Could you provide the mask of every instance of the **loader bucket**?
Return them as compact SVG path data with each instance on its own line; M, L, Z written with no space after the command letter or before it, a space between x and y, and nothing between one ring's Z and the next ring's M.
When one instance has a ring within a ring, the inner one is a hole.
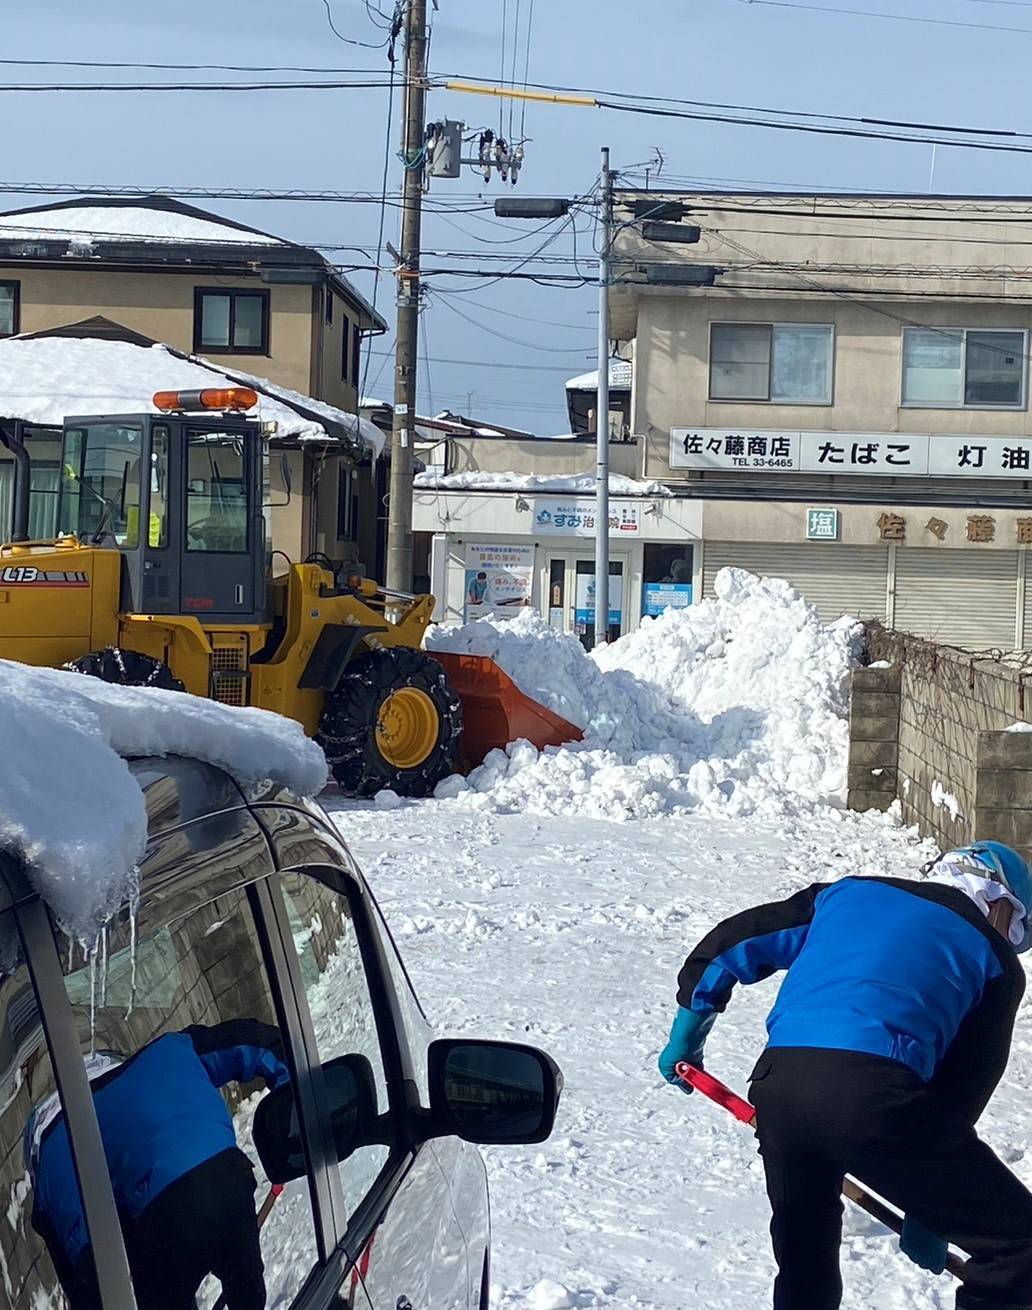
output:
M441 663L462 703L464 719L463 754L468 767L479 765L493 748L504 749L506 745L518 739L526 739L539 749L580 740L583 735L581 729L523 693L506 673L491 658L430 650L432 656Z

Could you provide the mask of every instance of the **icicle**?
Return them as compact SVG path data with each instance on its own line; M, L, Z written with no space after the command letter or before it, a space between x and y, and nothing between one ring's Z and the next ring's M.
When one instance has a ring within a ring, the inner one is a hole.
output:
M90 1056L95 1055L95 1035L98 957L99 951L99 935L88 952L90 975L90 1037L89 1052Z
M124 1018L128 1019L134 1010L135 1000L137 961L137 919L139 904L139 898L138 881L135 881L130 892L129 901L130 955L130 993L128 1007Z
M107 999L108 969L109 956L108 949L108 929L106 924L101 931L101 966L100 989L100 1008L106 1008Z

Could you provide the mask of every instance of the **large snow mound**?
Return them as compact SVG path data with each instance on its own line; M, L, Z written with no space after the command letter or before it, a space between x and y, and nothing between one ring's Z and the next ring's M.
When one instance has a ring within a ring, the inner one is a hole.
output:
M132 890L136 869L146 845L147 821L144 798L123 757L181 755L222 768L246 788L270 780L303 796L314 796L327 782L327 768L321 749L306 737L298 723L265 711L227 707L180 692L112 686L84 675L0 661L0 851L22 857L32 881L68 934L87 944Z
M643 622L639 630L587 656L578 640L549 628L537 613L526 611L511 620L485 619L460 627L432 629L427 640L428 648L491 656L510 674L522 690L583 729L583 741L539 752L525 741L493 753L465 779L453 777L440 784L438 796L499 810L630 818L680 809L703 809L730 815L800 813L842 798L848 743L848 673L858 654L862 628L848 617L827 626L808 602L786 582L727 568L716 575L714 599Z

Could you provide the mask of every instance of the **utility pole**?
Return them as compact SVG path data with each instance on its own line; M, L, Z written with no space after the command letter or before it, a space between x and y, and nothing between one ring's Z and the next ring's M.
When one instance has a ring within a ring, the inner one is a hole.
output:
M404 169L397 304L395 385L388 518L386 585L389 590L411 592L413 572L412 555L413 444L415 423L420 289L419 271L425 139L426 61L426 0L407 0L405 27L404 106L401 149Z
M608 146L601 151L600 226L598 336L598 360L596 414L596 536L595 559L595 645L608 642L609 624L609 377L609 292L613 197Z

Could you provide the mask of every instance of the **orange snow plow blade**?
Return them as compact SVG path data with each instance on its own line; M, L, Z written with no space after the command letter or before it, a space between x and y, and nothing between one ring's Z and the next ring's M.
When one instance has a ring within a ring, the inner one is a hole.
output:
M468 767L479 765L493 748L504 749L507 744L521 738L528 740L538 749L580 740L583 734L581 729L523 693L506 673L491 658L430 650L431 655L441 663L462 703L464 720L463 753Z

